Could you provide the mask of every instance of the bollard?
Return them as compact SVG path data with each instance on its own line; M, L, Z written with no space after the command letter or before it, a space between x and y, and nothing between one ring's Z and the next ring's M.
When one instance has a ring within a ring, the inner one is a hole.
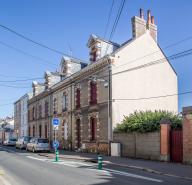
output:
M59 160L59 151L57 150L55 150L55 162L58 162Z
M103 164L103 160L102 156L98 156L98 169L101 170L102 170L103 165L102 162Z

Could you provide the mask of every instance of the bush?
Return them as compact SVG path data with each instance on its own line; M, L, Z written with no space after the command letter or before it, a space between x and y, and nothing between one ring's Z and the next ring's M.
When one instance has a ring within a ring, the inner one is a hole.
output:
M175 129L179 129L182 128L182 120L179 116L167 111L153 111L155 112L149 111L142 111L138 112L133 112L135 113L128 115L130 116L125 116L123 121L119 124L117 124L117 126L114 131L117 132L139 132L141 133L152 132L160 130L160 123L161 119L167 119L171 121L171 127Z

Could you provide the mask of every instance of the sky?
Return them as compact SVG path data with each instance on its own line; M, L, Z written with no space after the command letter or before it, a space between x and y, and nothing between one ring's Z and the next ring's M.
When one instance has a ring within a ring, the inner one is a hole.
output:
M107 26L107 22L112 0L27 0L0 0L0 25L6 26L36 41L67 54L71 54L75 57L88 61L88 53L87 42L91 33L103 37ZM155 22L158 27L158 42L161 47L167 56L192 48L192 13L191 9L192 5L192 1L188 0L163 0L159 1L151 0L127 0L112 40L120 44L130 39L132 35L131 24L131 17L139 14L139 9L143 7L146 17L146 11L150 9L155 18ZM8 81L25 79L30 78L42 78L46 70L54 71L58 69L62 55L51 51L33 44L0 27L0 81ZM32 81L27 81L23 82L0 82L0 118L13 115L13 104L16 100L27 92L31 91L31 85ZM176 60L170 61L178 76L178 81L179 93L192 90L192 55L190 55ZM115 0L109 25L107 30L106 39L109 37L121 0ZM183 107L192 105L192 94L179 96L179 112ZM178 44L166 49L163 48L182 40L186 40Z

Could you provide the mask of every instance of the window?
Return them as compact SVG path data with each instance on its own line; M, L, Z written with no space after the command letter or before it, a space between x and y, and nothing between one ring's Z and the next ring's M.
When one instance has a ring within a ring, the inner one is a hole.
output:
M42 135L42 127L43 126L39 125L39 135L40 139Z
M76 107L77 109L80 108L80 89L78 89L80 88L76 89Z
M35 120L35 107L33 107L32 110L32 120Z
M96 83L92 81L91 83L90 81L90 104L92 105L97 104L97 84Z
M46 100L45 102L45 117L48 117L49 113L49 104Z
M76 133L77 143L77 147L80 148L81 144L81 130L80 123L80 119L77 119L76 122Z
M62 101L63 105L63 111L67 111L68 103L68 98L65 92L63 95L63 103Z
M95 141L96 139L96 118L91 118L91 124L90 122L91 130L91 141Z
M33 137L35 137L35 126L33 126Z
M48 129L47 131L47 125L45 125L45 138L47 138L47 133Z
M28 132L28 136L30 137L31 136L30 131L30 127L29 125Z
M39 118L42 118L42 107L43 106L39 105Z
M57 98L54 98L53 103L53 113L56 114L57 114Z
M92 54L93 59L92 57L93 62L95 62L97 57L97 54L95 50Z

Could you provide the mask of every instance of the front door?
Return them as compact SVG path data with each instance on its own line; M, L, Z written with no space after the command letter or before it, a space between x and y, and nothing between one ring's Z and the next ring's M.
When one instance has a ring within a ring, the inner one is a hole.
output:
M77 132L75 133L77 133L76 138L77 136L77 147L80 148L81 146L81 136L80 123L80 119L77 119L76 124L76 128Z

